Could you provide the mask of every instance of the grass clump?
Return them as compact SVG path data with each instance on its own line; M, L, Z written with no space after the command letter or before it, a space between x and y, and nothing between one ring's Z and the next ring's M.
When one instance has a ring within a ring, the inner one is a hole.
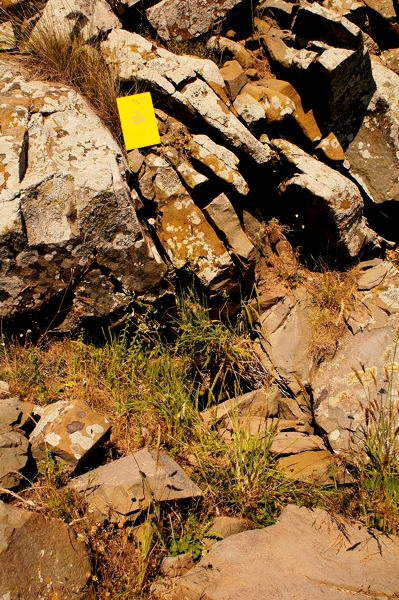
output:
M312 308L310 314L312 329L312 345L309 351L316 365L335 354L337 342L347 330L345 319L346 312L354 308L356 304L356 268L346 272L326 271L314 274L308 285L312 303Z
M41 347L6 345L0 353L0 378L9 382L13 394L36 403L44 404L57 399L86 401L96 410L106 415L112 425L112 434L104 459L111 460L128 454L143 446L161 448L173 455L204 493L202 500L180 505L159 505L152 503L139 522L122 526L93 524L77 497L64 487L71 474L49 455L33 481L33 485L20 493L35 504L36 509L70 523L90 547L94 570L93 587L97 599L118 598L152 598L150 589L165 555L189 551L197 561L206 552L209 542L207 531L210 522L218 514L244 517L254 526L262 527L274 523L284 505L294 503L312 508L318 506L390 532L399 533L398 474L393 443L398 432L389 426L390 413L381 418L379 411L370 412L364 439L370 455L381 458L364 461L364 453L350 459L355 484L343 488L290 481L278 469L275 456L271 453L274 432L272 428L263 436L253 436L234 424L232 438L228 442L203 423L199 410L202 398L212 403L229 397L244 388L256 372L267 378L251 354L249 334L238 323L234 326L210 318L209 313L193 296L181 300L172 334L163 339L148 322L136 323L135 330L108 337L103 346L87 344L80 340L53 340ZM379 437L381 430L392 433L383 441ZM389 466L385 456L389 448ZM207 387L202 397L205 380Z
M37 77L71 86L82 94L89 102L107 127L111 130L118 141L122 141L122 135L116 99L120 93L120 83L116 71L107 65L99 50L93 45L87 44L85 39L82 35L71 36L68 32L61 29L55 24L37 27L22 45L27 55L27 62Z

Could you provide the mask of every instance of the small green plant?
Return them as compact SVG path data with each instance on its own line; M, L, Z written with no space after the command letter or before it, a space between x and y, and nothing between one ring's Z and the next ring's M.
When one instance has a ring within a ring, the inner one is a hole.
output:
M181 534L177 536L172 528L172 539L169 548L170 555L175 556L182 554L190 553L194 561L201 559L205 546L204 542L207 540L215 540L217 541L223 539L221 535L215 532L209 532L209 523L207 522L200 524L196 518L192 515L189 515L183 526Z
M399 420L398 379L398 365L395 361L398 345L398 340L396 340L391 361L385 367L385 385L379 389L376 373L371 368L363 372L355 371L355 375L365 390L366 398L366 404L364 410L364 421L356 436L356 444L357 450L352 449L351 461L355 469L359 487L362 491L361 496L361 508L364 518L369 526L373 526L390 533L399 531ZM375 392L374 396L370 390L371 386Z

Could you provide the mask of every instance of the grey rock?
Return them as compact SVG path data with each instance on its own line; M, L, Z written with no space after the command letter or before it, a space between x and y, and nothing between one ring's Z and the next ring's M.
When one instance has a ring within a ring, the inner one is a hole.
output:
M46 458L46 452L49 451L71 466L75 467L83 462L91 451L102 442L109 431L111 426L106 418L92 410L87 404L80 402L59 401L45 407L41 413L41 419L30 436L33 457L39 460Z
M69 487L81 494L89 505L95 519L101 521L108 520L112 522L119 522L127 520L134 521L137 517L152 501L159 502L164 502L194 498L202 496L202 492L188 477L175 461L162 451L143 449L135 453L107 464L71 480Z
M337 255L344 259L355 258L363 248L372 242L378 245L377 236L367 227L363 213L363 202L360 192L354 183L333 169L311 157L298 147L285 140L273 140L273 145L289 163L295 167L296 174L280 185L280 197L284 207L284 213L290 215L291 224L298 223L302 229L303 243L311 244L313 240L320 248L320 238L324 239L325 247L329 246L330 251L334 248ZM316 210L318 215L316 228L314 224L314 216Z
M0 487L10 489L18 486L23 479L22 473L28 462L28 448L29 444L28 440L20 431L0 432Z
M239 194L245 196L249 193L249 186L241 174L239 168L239 159L233 152L211 140L208 136L201 134L192 136L188 144L187 149L191 157L197 161L211 173L223 182L231 186Z
M312 74L318 83L318 110L322 109L324 123L327 131L333 130L338 136L341 142L345 147L356 129L375 91L375 84L372 73L370 57L368 51L361 42L356 50L332 47L325 50L315 62Z
M173 596L177 600L199 600L203 598L210 600L258 600L263 597L272 600L305 600L322 597L326 600L351 600L355 597L376 596L392 597L399 592L399 576L397 566L399 559L399 539L393 536L389 538L368 530L364 527L331 517L325 511L287 506L282 512L277 524L270 527L244 532L230 537L214 545L209 552L192 571L179 578Z
M361 273L357 280L357 286L360 291L367 291L373 289L382 283L385 279L399 274L396 269L390 262L375 259L370 261L359 263L359 269L361 269Z
M9 506L0 501L0 598L10 600L53 600L57 598L80 600L88 600L91 596L87 585L91 572L89 559L85 544L77 539L71 528L58 519L49 519L40 514L23 510Z
M79 34L86 38L91 38L107 32L115 28L121 27L119 20L113 12L106 0L49 0L46 4L41 17L31 35L68 35L75 36Z
M262 165L270 164L273 158L273 153L268 144L259 142L221 100L213 90L203 81L197 80L186 85L182 90L182 94L204 120L222 139L225 144L231 149L235 149L250 156L257 164Z
M146 169L139 181L139 185L142 195L149 200L154 200L157 205L157 216L155 227L158 238L176 269L188 268L196 275L204 286L214 294L218 294L221 290L237 291L237 287L235 266L226 248L182 184L178 175L170 163L161 157L151 154L146 157Z
M265 109L261 103L248 93L242 92L236 98L234 102L234 107L238 114L245 122L248 128L250 129L260 123L265 122L266 118L266 114Z
M325 446L321 438L315 435L311 435L298 431L281 431L274 435L273 437L270 451L274 454L280 456L298 454L304 452L321 450L325 450ZM281 420L279 424L281 427Z
M262 346L267 353L276 371L288 384L295 393L301 392L301 386L309 385L312 366L312 360L309 354L312 339L311 314L311 299L306 290L299 288L274 306L262 313L260 321L265 334Z
M1 398L0 394L0 432L6 431L17 427L23 429L28 425L35 423L33 415L37 413L38 407L30 403L21 401L18 397L11 397Z
M397 202L399 198L398 180L399 176L399 162L398 158L399 146L397 135L399 123L399 76L373 59L372 64L373 77L376 84L376 90L367 108L367 112L357 133L350 143L346 152L346 156L350 163L352 174L370 197L376 208L393 220L397 219ZM391 222L390 229L395 237L395 225Z
M152 26L156 29L157 33L161 39L166 40L173 38L180 40L192 39L209 31L234 7L242 2L242 0L211 0L205 4L199 0L187 1L189 0L163 0L146 10L147 17Z
M248 78L239 62L235 60L230 61L226 61L222 68L220 69L228 94L231 100L234 101L237 96L244 85L248 82Z
M56 303L57 322L60 328L71 329L86 317L103 317L126 309L130 302L126 293L115 293L112 276L116 278L125 292L141 293L156 288L162 279L165 268L152 253L137 219L131 193L126 182L127 165L115 140L82 98L72 89L59 85L35 81L20 71L16 65L2 62L0 66L1 123L0 152L5 157L2 161L0 176L0 287L2 299L0 317L13 317L25 312L42 310L52 301ZM112 274L111 278L103 274L104 286L90 274L92 269L102 269ZM67 290L71 295L71 304L60 309ZM92 303L90 297L95 292L96 302Z
M225 401L206 410L201 413L201 417L207 426L222 425L226 425L226 422L233 421L238 417L258 417L264 420L278 416L280 392L276 386L270 389L263 389L255 390Z
M297 12L294 20L292 29L294 33L310 40L319 40L337 48L356 49L362 44L362 36L359 28L337 12L328 9L318 4L313 3L303 2Z
M335 356L321 365L313 378L313 385L315 404L315 419L318 425L327 436L331 447L337 452L347 451L353 449L361 452L368 431L372 434L380 425L380 419L385 419L387 427L393 431L397 425L396 410L398 403L398 377L396 367L396 338L399 321L398 314L389 317L385 316L385 325L380 324L376 328L360 329L355 335L349 334L340 340ZM370 417L366 425L366 414L371 410L376 419Z
M253 271L255 267L255 249L243 230L236 212L226 195L222 193L211 201L209 204L204 207L204 211L216 228L226 240L231 252L237 257L247 270L249 269Z
M176 577L182 575L191 569L194 565L193 557L191 553L186 553L175 556L171 556L165 557L162 561L160 569L161 573L166 577Z

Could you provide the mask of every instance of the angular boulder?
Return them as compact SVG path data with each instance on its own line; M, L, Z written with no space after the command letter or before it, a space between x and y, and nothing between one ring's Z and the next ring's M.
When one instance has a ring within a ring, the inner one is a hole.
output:
M80 35L86 38L96 37L100 34L104 34L112 29L121 27L120 21L112 11L106 0L48 0L41 16L32 34L33 36L38 35L75 36Z
M332 517L320 508L312 511L306 508L289 505L282 512L277 524L266 528L243 532L216 543L193 569L178 579L173 596L174 600L231 600L258 600L263 597L272 600L307 600L311 598L322 598L326 600L350 600L367 597L393 597L399 593L399 538L383 536L375 532L369 532L365 527Z
M70 329L86 318L107 318L116 313L120 316L130 303L129 296L157 289L166 269L152 253L137 219L132 195L126 182L127 168L117 143L85 101L72 89L59 85L34 81L12 64L3 60L0 64L0 157L0 317L4 319L18 317L20 326L23 314L32 330L32 312L55 327ZM90 296L95 292L97 303L92 303Z
M357 133L346 150L346 156L350 163L351 172L370 198L373 218L383 229L383 234L392 239L397 239L397 230L396 223L399 213L399 158L399 144L397 132L399 125L399 76L373 59L372 63L373 77L376 84L376 89L367 109L367 113Z
M50 452L71 466L75 467L86 459L89 452L102 442L109 431L111 426L106 418L92 410L87 404L80 402L59 401L45 407L41 412L41 418L38 424L30 436L33 457L39 460L46 458L46 452Z
M78 600L87 600L92 597L87 585L91 571L89 558L84 542L78 540L71 528L58 519L49 519L40 514L9 506L0 501L0 598L14 600L20 599L29 600L54 600L58 598L72 598Z
M346 260L355 258L370 242L377 243L376 235L367 227L363 213L363 201L359 190L354 183L338 172L313 158L293 144L285 140L273 140L273 144L287 164L292 166L294 173L279 185L280 207L280 215L282 220L294 226L301 244L305 247L315 247L328 251L329 255Z
M173 265L177 269L187 268L198 277L203 286L213 294L217 294L223 290L237 291L236 270L233 262L225 246L194 202L181 182L179 177L171 165L165 159L154 154L146 156L146 169L139 179L139 186L143 197L156 203L157 207L157 218L155 224L155 229L160 242L167 253Z
M163 502L185 500L202 496L202 492L189 478L174 460L162 451L143 449L135 453L102 466L70 481L69 487L82 495L89 505L89 511L93 513L95 519L101 521L108 520L116 523L128 520L134 521L139 515L152 501Z
M149 21L156 31L159 37L164 40L174 39L181 40L189 40L205 33L212 29L218 22L226 16L229 11L242 2L242 0L211 0L205 4L199 0L163 0L145 11Z

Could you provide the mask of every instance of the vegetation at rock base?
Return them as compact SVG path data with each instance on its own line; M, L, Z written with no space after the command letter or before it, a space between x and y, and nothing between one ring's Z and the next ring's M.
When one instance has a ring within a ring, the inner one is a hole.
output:
M280 455L271 449L279 431L280 417L270 417L263 433L246 430L234 410L228 414L230 439L204 418L204 411L252 390L278 388L281 398L306 408L305 436L317 438L331 459L328 435L316 421L316 404L309 387L297 381L300 392L296 397L287 380L273 367L262 345L270 333L261 326L261 294L278 290L268 306L281 308L278 302L303 291L309 306L311 338L305 354L316 368L335 355L339 340L348 332L347 316L359 306L358 267L332 271L322 264L310 270L301 261L289 242L289 230L274 219L260 223L258 238L242 229L246 243L256 251L256 285L251 298L231 320L216 316L195 293L175 294L176 305L165 318L161 329L152 311L136 310L136 295L118 275L124 256L124 222L116 238L107 237L114 223L99 231L114 249L120 243L122 259L109 267L99 263L67 286L65 297L72 290L68 308L77 313L85 302L89 308L80 322L89 314L101 284L112 290L105 299L123 296L120 311L123 330L104 330L94 343L86 329L77 337L43 335L33 344L25 327L20 339L0 338L0 378L9 384L12 395L44 407L58 400L83 401L110 421L113 433L92 461L105 464L143 448L162 450L171 455L203 492L203 498L179 503L159 503L153 499L135 522L97 523L80 496L66 486L74 473L49 451L36 469L26 470L24 483L14 492L0 488L1 497L67 523L88 546L92 562L91 590L94 598L166 600L169 592L161 587L160 567L163 557L189 552L197 562L219 535L208 531L216 515L243 517L250 527L265 527L276 522L283 507L290 503L311 508L320 507L386 533L399 535L399 409L394 400L397 391L395 351L386 366L386 386L371 393L364 370L353 370L367 400L363 425L355 432L350 450L339 455L339 466L348 476L346 484L308 482L291 479L279 464ZM120 144L122 138L115 97L136 90L121 85L115 71L107 64L99 51L102 33L89 41L81 34L68 35L52 23L31 33L34 23L16 19L14 11L3 14L14 21L20 62L38 78L71 86L86 98ZM155 227L164 217L155 207L158 200L152 186L158 174L156 160L152 169L143 150L141 166L123 173L126 196L136 191L142 205L140 217L147 220L163 260L170 260ZM171 136L157 157L167 158L168 172L162 179L175 178L186 198L199 211L208 198L195 205L196 194L176 167L182 157L190 167L191 154L177 150L180 140ZM234 206L244 202L239 185L231 191L232 182L217 177L198 160L191 174L203 176L206 185L232 192L231 212L240 230L243 214ZM324 179L328 163L334 164L335 181L348 192L344 205L349 212L358 202L357 220L361 221L363 205L358 188L351 181L352 189L332 157L317 162L313 155L304 157L323 166L316 178ZM249 167L239 136L246 131L241 117L239 134L235 141L240 172L232 164L229 175L245 174L252 186L260 165ZM235 270L241 260L228 236L204 219ZM25 272L53 265L51 255L38 255L37 261L16 253L8 262L29 262ZM169 49L178 54L185 52L207 56L203 41L169 43ZM196 111L193 129L182 123L181 138L188 147L194 131L202 133L200 113ZM253 58L264 60L263 35L252 38ZM229 144L209 125L203 129L227 151ZM251 68L251 81L271 73L269 60L262 69ZM284 201L284 185L277 186L277 165L273 193ZM219 95L217 102L225 118L231 111ZM223 269L208 291L224 285ZM276 138L286 136L281 113ZM266 150L267 142L258 138L254 149ZM201 74L201 88L214 93ZM244 197L250 205L258 187ZM170 191L166 185L160 203L166 202ZM85 236L85 231L71 232L71 239ZM284 433L298 433L291 421ZM292 171L286 165L281 171L282 180ZM322 56L323 42L312 45ZM311 219L303 224L305 240ZM29 241L23 250L39 247ZM227 300L228 292L222 288L220 297ZM72 222L76 216L72 209L67 216ZM165 117L181 117L172 110ZM51 274L60 279L57 265ZM169 108L169 96L160 106ZM26 161L21 153L20 172ZM304 146L311 152L310 137ZM334 204L327 193L326 205ZM95 290L91 297L85 284ZM71 262L71 279L76 263ZM384 314L390 310L381 303ZM130 320L122 320L130 312Z
M179 317L174 323L174 335L162 340L149 319L99 345L85 343L83 339L43 340L39 346L8 343L1 348L0 378L9 382L12 392L29 401L44 404L60 399L82 399L108 417L112 424L112 436L105 449L107 458L117 458L145 446L163 448L172 454L204 492L204 498L190 504L162 506L153 503L137 524L99 526L90 519L77 495L64 487L71 475L69 469L58 462L49 453L29 487L18 492L20 498L34 503L35 509L64 520L77 530L80 538L86 540L91 550L94 576L92 586L97 598L152 598L154 589L162 556L190 550L197 559L207 548L207 526L217 514L245 517L250 525L262 527L272 524L285 504L294 503L310 507L322 506L333 513L357 519L388 533L399 533L399 476L395 443L397 431L392 431L393 420L383 416L376 401L368 418L359 452L347 458L354 482L346 487L324 486L289 481L277 467L276 458L270 452L273 430L262 439L237 428L232 443L227 443L203 423L198 409L201 397L208 403L245 389L246 377L257 371L257 383L267 384L269 375L251 352L249 341L250 330L211 319L205 308L191 296L180 303ZM364 462L363 448L371 460ZM384 428L379 427L378 419L384 419Z

